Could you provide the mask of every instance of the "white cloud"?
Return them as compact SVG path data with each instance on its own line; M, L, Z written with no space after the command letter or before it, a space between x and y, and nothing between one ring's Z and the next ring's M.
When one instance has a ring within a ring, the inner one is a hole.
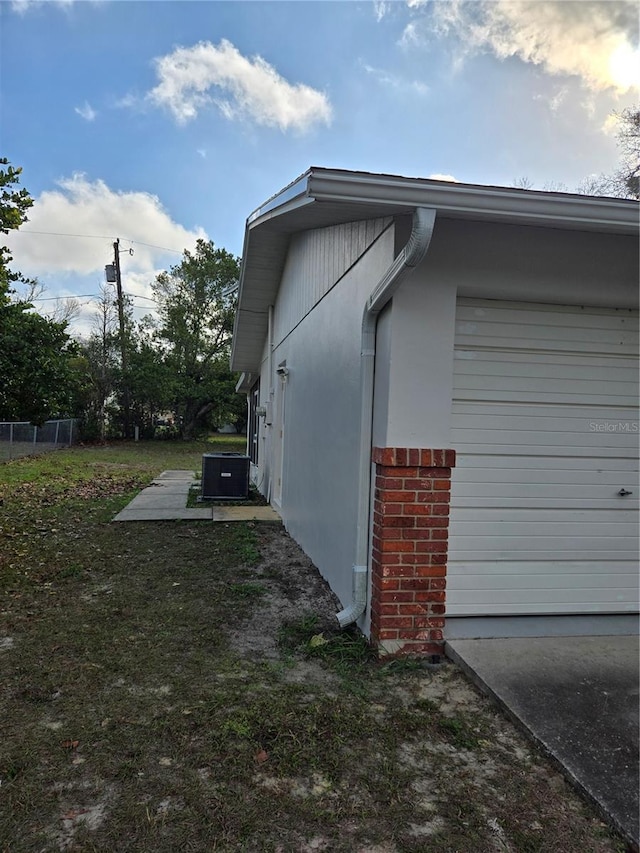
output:
M365 63L361 63L364 70L378 81L382 85L398 90L410 92L420 95L426 95L431 91L428 85L419 80L408 80L398 75L379 68L371 66Z
M165 263L179 262L179 256L156 247L182 252L183 248L193 248L197 237L207 238L202 228L190 231L172 220L157 196L142 192L117 192L101 180L91 181L81 174L59 181L57 189L44 192L36 198L29 212L29 220L19 231L8 234L5 239L14 257L13 267L28 276L42 277L43 283L48 284L47 278L67 274L103 276L104 265L111 262L113 255L112 245L117 236L122 238L122 249L134 248L134 255L122 257L128 271L150 275ZM36 234L28 232L54 232ZM57 235L79 235L73 237Z
M32 9L44 5L45 1L49 5L53 5L63 9L70 8L76 0L12 0L11 5L12 10L17 13L23 15Z
M373 0L374 14L377 21L379 22L386 16L390 9L390 4L389 0Z
M417 33L423 36L456 34L465 52L490 49L500 60L515 56L526 62L541 66L550 75L577 75L590 90L597 91L612 89L620 93L640 87L640 60L637 48L638 34L638 15L636 3L596 0L569 2L565 0L493 0L432 2L428 6L420 0L409 0L409 5L422 15L423 29L418 29L414 20L405 31L403 41L405 45L415 41Z
M86 100L82 107L75 107L74 111L84 119L89 122L93 122L97 116L97 113Z
M172 53L155 60L156 71L160 81L146 96L156 105L168 108L178 123L182 124L196 117L199 111L214 103L227 119L250 118L258 124L288 130L306 130L316 123L330 124L332 111L328 98L321 92L303 84L291 84L260 56L245 58L228 40L222 40L218 46L205 41L188 48L178 47Z

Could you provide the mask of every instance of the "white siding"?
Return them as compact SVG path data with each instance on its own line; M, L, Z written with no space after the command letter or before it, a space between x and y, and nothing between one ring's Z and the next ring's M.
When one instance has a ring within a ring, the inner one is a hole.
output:
M457 310L452 442L459 456L453 478L447 606L448 615L526 613L620 612L638 610L637 448L638 444L638 313L627 309L601 309L461 299ZM617 496L621 487L635 492L628 497Z
M390 219L377 219L339 225L297 234L292 238L283 273L278 299L274 338L275 344L279 344L331 289L357 261L390 223Z
M352 567L355 559L356 495L360 425L360 354L363 311L367 298L393 260L394 232L390 227L357 259L343 256L342 264L349 267L334 287L329 284L337 269L328 276L316 274L326 292L311 311L305 311L305 300L295 301L293 291L298 287L315 299L322 290L307 291L307 285L317 277L310 269L308 279L298 278L292 272L308 267L303 252L304 239L296 241L287 268L287 284L283 283L275 309L275 338L272 362L274 371L285 360L288 368L283 446L283 478L280 510L287 530L310 557L344 605L352 599ZM261 476L267 461L266 488L273 497L276 493L275 449L277 424L275 418L280 379L272 377L274 425L264 430ZM265 348L260 392L266 397L270 382L268 375L268 349ZM336 237L340 245L349 229L325 229ZM372 236L379 226L367 229L362 222L360 232Z

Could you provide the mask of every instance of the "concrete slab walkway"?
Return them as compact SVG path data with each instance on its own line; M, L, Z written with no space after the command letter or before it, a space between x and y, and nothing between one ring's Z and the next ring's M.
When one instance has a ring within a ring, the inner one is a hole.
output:
M625 836L635 849L639 838L639 754L638 750L639 706L639 640L637 636L568 636L564 637L526 637L502 639L460 639L447 641L447 653L486 692L493 696L507 713L526 728L535 741L558 762L567 777L593 801L607 819Z
M278 522L282 520L272 506L215 506L204 504L199 508L186 508L190 487L199 484L191 470L172 470L163 472L153 481L151 485L143 490L122 510L115 516L114 521L120 522L167 520L198 520L219 522L242 521L252 520Z

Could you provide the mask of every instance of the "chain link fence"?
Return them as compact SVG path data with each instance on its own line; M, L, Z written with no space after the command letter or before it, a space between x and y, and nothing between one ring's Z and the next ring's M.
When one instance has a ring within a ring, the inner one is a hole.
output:
M0 422L0 462L26 456L39 454L70 446L77 440L78 430L78 421L73 419L47 421L43 426L37 427L27 422Z

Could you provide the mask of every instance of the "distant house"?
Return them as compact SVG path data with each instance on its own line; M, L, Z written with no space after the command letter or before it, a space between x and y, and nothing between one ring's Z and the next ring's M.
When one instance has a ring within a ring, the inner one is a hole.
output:
M313 168L253 212L247 222L231 367L244 373L238 388L249 396L249 443L253 480L280 512L288 531L316 564L344 605L340 623L357 622L383 653L438 651L452 619L499 615L612 614L638 611L637 533L638 481L638 205L633 201L471 185Z

